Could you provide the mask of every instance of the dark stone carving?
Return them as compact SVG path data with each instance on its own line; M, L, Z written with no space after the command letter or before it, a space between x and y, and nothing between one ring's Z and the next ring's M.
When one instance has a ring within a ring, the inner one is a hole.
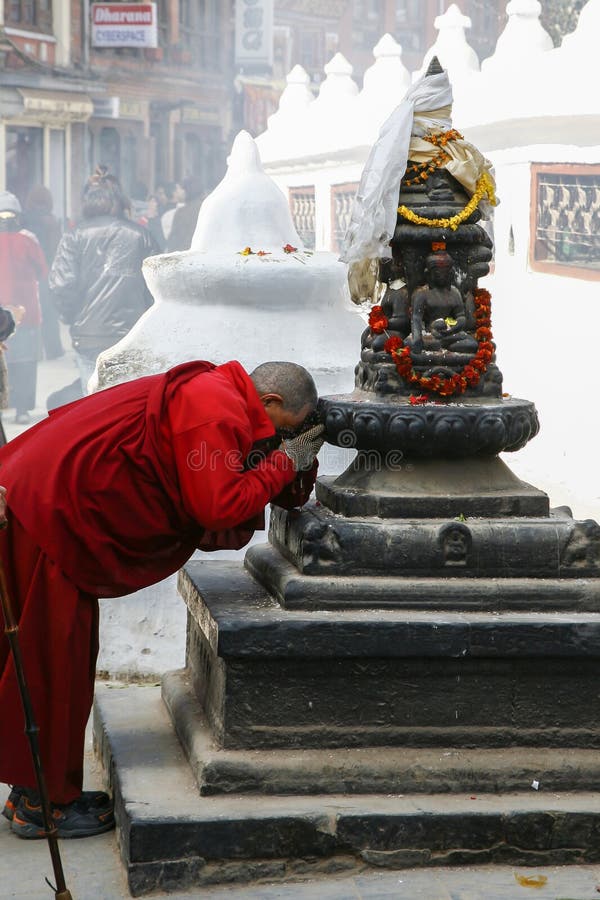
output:
M576 522L562 555L562 565L569 568L579 569L597 568L600 564L600 525L592 520Z
M411 577L544 578L574 579L587 576L600 577L598 533L591 542L583 533L591 523L574 522L572 518L554 514L543 518L471 518L459 514L453 518L393 519L375 521L367 517L342 518L318 503L309 503L299 512L292 514L279 508L272 508L269 541L302 575L395 577ZM263 554L262 548L252 548L247 555L247 560L255 560ZM574 546L579 554L570 565L565 562ZM406 598L400 593L396 605L405 606ZM377 593L377 584L374 580L371 591Z
M445 567L466 567L470 553L472 544L472 535L468 528L463 524L459 522L455 522L444 526L440 529L439 536L439 540L443 556Z
M538 433L539 423L534 404L524 400L512 399L483 401L458 404L446 403L412 406L405 402L388 403L367 393L356 392L352 395L324 398L322 406L328 442L339 446L378 451L383 455L394 452L410 457L465 457L481 455L494 455L504 451L514 451L519 449Z

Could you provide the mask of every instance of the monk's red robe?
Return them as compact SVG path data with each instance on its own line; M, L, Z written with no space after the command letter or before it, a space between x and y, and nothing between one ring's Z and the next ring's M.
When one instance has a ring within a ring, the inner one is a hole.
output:
M215 549L243 546L261 523L264 506L277 495L283 506L306 501L315 473L301 484L288 457L278 449L268 454L252 470L245 467L247 457L254 445L274 436L273 426L248 375L236 361L217 367L207 362L186 363L166 373L125 383L62 407L0 450L0 481L7 489L9 528L0 534L0 557L18 615L25 666L29 679L50 795L54 802L69 802L81 792L84 732L91 705L97 646L97 598L124 595L156 582L177 571L197 547ZM0 782L35 785L7 641L0 636Z

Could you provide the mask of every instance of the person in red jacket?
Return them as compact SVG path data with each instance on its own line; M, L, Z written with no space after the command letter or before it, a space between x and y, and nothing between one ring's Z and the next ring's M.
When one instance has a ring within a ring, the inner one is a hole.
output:
M24 313L16 332L7 344L6 349L11 404L16 408L16 424L28 424L30 420L29 411L35 407L39 335L41 323L41 310L39 298L39 284L47 275L46 261L42 250L35 236L21 232L21 207L18 199L11 192L3 191L0 195L0 262L2 305L15 308L23 307Z
M121 384L54 410L49 417L0 449L1 480L6 489L6 527L0 534L0 561L19 620L19 635L39 733L42 763L60 837L97 835L115 824L108 796L82 794L84 734L92 703L98 640L98 597L118 597L152 584L177 571L196 549L240 548L263 523L264 506L270 501L289 508L307 501L316 475L316 455L323 441L321 424L302 431L302 425L316 408L317 392L309 372L294 363L264 363L250 375L234 360L218 367L206 362L189 362L163 373ZM24 731L15 674L6 638L0 636L0 781L15 785L4 810L19 837L38 837L44 834L33 769ZM0 518L5 500L0 490Z

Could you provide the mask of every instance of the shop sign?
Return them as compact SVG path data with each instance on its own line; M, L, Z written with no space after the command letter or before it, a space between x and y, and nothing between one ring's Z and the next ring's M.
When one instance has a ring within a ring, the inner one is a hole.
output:
M118 96L111 96L107 97L93 97L93 113L95 117L106 118L118 118L120 110L120 100Z
M146 104L142 101L125 100L121 98L120 103L120 117L130 119L139 119L143 120L145 118L146 108Z
M181 123L191 125L195 124L202 125L221 125L221 113L218 107L192 107L184 106L181 112Z
M92 24L91 29L91 41L93 47L127 47L156 48L158 44L157 11L156 2L148 3L93 3L91 9Z
M237 66L251 65L255 67L270 68L273 63L273 0L236 0L235 59Z
M60 122L86 122L93 113L93 103L87 95L70 92L46 91L23 88L17 88L23 102L23 111L25 115L34 117L39 121Z

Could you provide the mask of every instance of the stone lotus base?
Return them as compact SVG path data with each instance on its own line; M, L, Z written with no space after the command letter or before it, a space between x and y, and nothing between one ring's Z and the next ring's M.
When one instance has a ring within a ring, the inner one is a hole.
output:
M458 400L451 402L432 402L421 405L411 405L408 398L391 401L369 392L356 391L352 394L325 397L321 400L325 417L326 438L329 443L384 454L395 454L397 460L404 458L458 458L496 455L501 452L519 450L539 432L539 424L536 409L532 402L515 398Z

